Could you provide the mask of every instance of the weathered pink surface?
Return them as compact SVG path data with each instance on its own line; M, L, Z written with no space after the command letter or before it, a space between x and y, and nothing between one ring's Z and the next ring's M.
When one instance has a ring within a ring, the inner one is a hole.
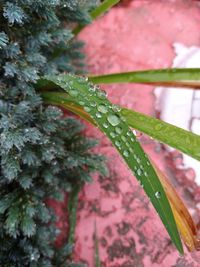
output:
M89 267L94 267L94 242L93 238L95 221L96 222L101 262L103 267L170 267L179 267L200 266L200 253L189 254L186 250L185 257L180 257L170 240L160 220L137 182L106 138L96 129L89 127L87 134L101 140L101 145L97 150L107 156L110 169L110 177L95 177L95 182L86 186L80 196L80 200L76 231L76 244L74 254L76 259L87 263ZM129 6L119 6L84 30L80 35L80 39L86 42L85 50L90 73L98 74L123 71L170 67L174 56L172 42L181 42L187 45L200 45L200 9L198 1L173 1L140 0L131 2ZM186 201L197 223L199 223L200 193L195 184L190 170L185 174L174 169L174 163L182 160L175 154L169 157L163 149L161 145L143 135L140 140L147 153L156 161L157 165L167 173ZM129 84L109 85L103 87L108 93L110 100L122 105L153 116L155 115L154 104L153 87Z

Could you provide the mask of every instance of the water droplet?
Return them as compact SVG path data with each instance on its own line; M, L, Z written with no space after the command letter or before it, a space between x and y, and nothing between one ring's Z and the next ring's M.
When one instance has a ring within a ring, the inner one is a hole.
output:
M144 176L147 177L148 177L148 176L147 172L144 172Z
M126 118L123 116L121 116L121 120L124 122L126 122Z
M122 141L126 142L127 140L125 136L123 136L121 137Z
M110 136L113 138L117 137L115 136L117 135L113 132L110 132Z
M132 154L133 153L133 149L130 147L129 146L129 150Z
M127 136L131 136L131 132L129 130L127 133Z
M79 101L79 104L83 106L85 103L84 101Z
M115 130L117 134L121 134L122 132L122 128L120 127L116 127Z
M141 161L139 157L138 156L136 160L138 164L139 163L141 162Z
M136 130L133 130L133 133L136 137L137 135L137 134Z
M102 99L105 99L107 95L107 93L106 92L102 90L98 90L97 92L97 96Z
M137 174L140 176L142 173L141 169L137 169Z
M26 128L24 131L26 132L24 133L28 133L29 131L30 130Z
M89 92L91 92L93 94L96 90L96 88L92 86L89 88Z
M110 127L109 126L107 123L103 123L103 127L106 128Z
M142 189L144 186L141 180L140 179L140 185Z
M84 110L87 112L90 112L91 111L90 107L86 106L84 106Z
M84 84L86 83L85 77L79 77L77 81L79 82L77 83Z
M118 116L114 114L109 114L111 115L108 115L107 119L109 123L113 126L117 126L120 122L120 120L119 116Z
M69 83L70 86L73 86L74 84L72 80L70 80Z
M31 257L31 261L34 261L35 259L34 254L32 254Z
M159 199L161 196L161 194L158 190L155 194L155 197Z
M78 91L74 89L70 90L69 89L69 94L72 96L77 96L78 95Z
M107 114L108 108L105 106L107 105L101 104L97 107L97 109L98 111L105 114L106 112Z
M127 157L129 156L129 153L126 149L123 153L124 156Z
M120 141L115 141L115 145L118 147L122 146L121 145Z
M96 107L96 103L94 102L92 102L90 103L91 107Z
M102 117L101 113L98 112L95 114L97 118L102 118Z
M133 138L130 139L132 140L130 141L135 142L135 139Z
M113 104L112 106L112 110L115 112L120 112L121 111L121 107L118 105Z

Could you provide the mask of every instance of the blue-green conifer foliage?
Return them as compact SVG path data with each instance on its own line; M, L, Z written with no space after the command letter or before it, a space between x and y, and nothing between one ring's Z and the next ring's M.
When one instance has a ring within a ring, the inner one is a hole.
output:
M69 116L64 117L62 111L56 107L44 105L40 96L33 87L41 75L58 74L63 72L82 73L84 56L80 52L83 43L73 41L72 27L77 23L86 24L90 22L89 12L98 1L80 0L14 0L6 1L2 0L0 4L0 141L0 156L1 160L0 183L0 267L36 267L69 266L65 260L71 250L70 245L66 243L57 251L54 244L58 231L55 226L55 215L46 204L46 200L50 198L61 200L65 191L71 191L74 187L83 185L86 181L91 181L91 172L96 171L103 171L103 157L88 152L97 142L85 138L81 133L83 128L80 122Z

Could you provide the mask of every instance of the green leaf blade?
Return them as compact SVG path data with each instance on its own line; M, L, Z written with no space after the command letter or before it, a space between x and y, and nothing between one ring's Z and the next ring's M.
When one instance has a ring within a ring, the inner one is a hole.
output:
M96 84L100 84L121 83L135 83L148 84L168 86L187 87L191 88L195 87L200 88L200 68L190 69L173 69L162 69L150 70L138 71L119 73L115 73L103 75L90 76L89 79L92 82Z
M113 105L109 102L104 93L96 88L90 83L89 83L83 78L70 75L58 75L60 76L46 77L45 79L54 83L66 91L74 100L76 102L85 109L96 123L101 131L106 134L125 161L131 170L143 187L150 200L158 213L172 240L180 253L182 254L183 252L182 244L180 238L174 218L170 205L163 188L148 158L144 152L132 131L129 128L127 123Z
M119 0L106 0L104 1L91 12L90 15L92 19L93 20L100 16L110 9L113 6L119 2L121 1ZM73 31L74 36L75 35L79 34L79 32L87 25L81 25L77 26Z
M180 128L158 119L126 108L121 108L121 114L126 120L129 126L144 133L158 141L166 144L200 161L200 136L198 135ZM96 126L95 121L90 117L88 113L84 111L82 107L75 102L70 96L65 93L53 92L45 92L41 94L45 101L51 104L57 105L67 109L78 115L85 120Z
M191 132L185 130L165 122L160 120L138 112L126 108L122 108L121 113L126 119L129 126L144 133L161 142L167 144L172 147L200 161L200 136Z

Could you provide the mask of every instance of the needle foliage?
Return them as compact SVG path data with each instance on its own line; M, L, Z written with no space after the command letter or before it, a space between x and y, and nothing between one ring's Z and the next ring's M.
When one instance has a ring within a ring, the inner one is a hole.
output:
M81 134L83 127L78 121L71 117L63 117L62 111L56 107L44 105L40 95L34 90L34 85L40 76L58 74L64 71L74 73L79 73L83 71L83 56L80 52L83 43L71 41L73 35L69 25L75 22L86 24L90 22L89 11L96 5L98 1L52 0L12 0L8 1L1 1L0 10L0 145L1 168L0 173L0 267L33 267L70 266L64 262L71 250L72 244L66 244L57 252L54 244L58 231L55 226L55 216L52 210L46 204L46 199L51 198L62 201L64 192L81 186L86 182L91 181L91 173L95 171L104 172L103 157L90 153L89 149L95 145L96 141L87 139Z

